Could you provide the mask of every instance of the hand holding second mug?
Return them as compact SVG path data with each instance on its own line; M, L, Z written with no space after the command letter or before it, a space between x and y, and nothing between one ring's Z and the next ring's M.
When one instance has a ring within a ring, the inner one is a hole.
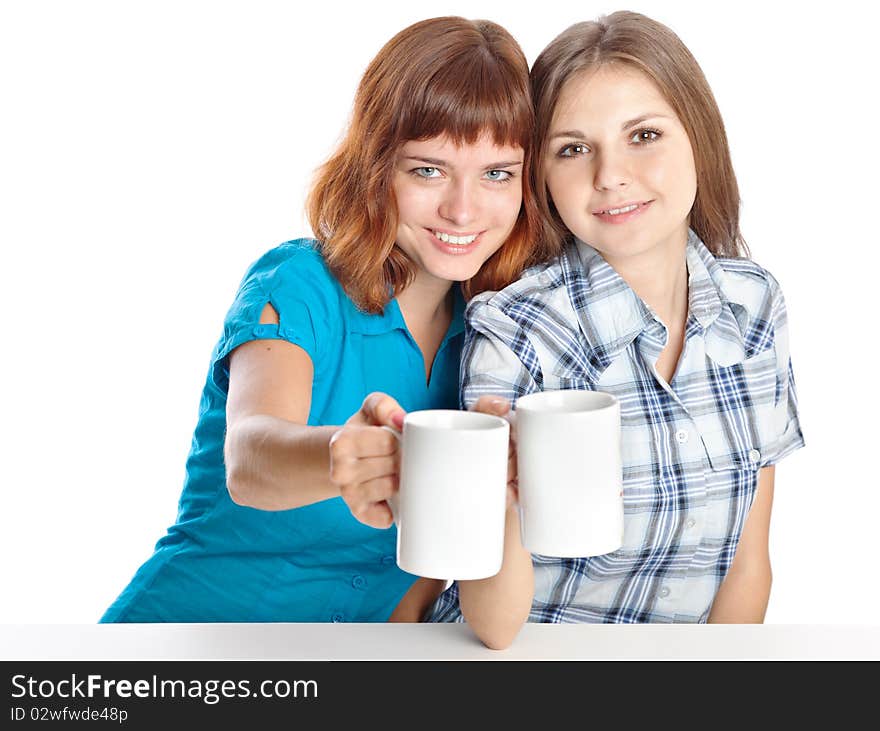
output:
M472 406L470 410L477 412L498 416L506 419L510 425L510 432L508 456L507 509L518 502L518 497L515 418L515 412L511 411L511 406L509 401L501 397L481 396Z
M386 501L395 494L398 488L399 458L399 441L384 426L400 431L405 413L396 401L386 394L373 393L366 397L361 406L332 437L329 444L330 466L329 475L331 483L335 485L355 518L366 525L377 528L388 528L393 520L391 510Z

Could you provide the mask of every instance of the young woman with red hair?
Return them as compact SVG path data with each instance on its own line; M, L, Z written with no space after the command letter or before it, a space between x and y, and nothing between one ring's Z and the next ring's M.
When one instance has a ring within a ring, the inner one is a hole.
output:
M405 410L458 407L458 380L465 299L482 290L502 288L526 267L553 254L536 246L539 218L529 179L533 119L526 58L511 35L494 23L446 17L418 22L394 36L369 65L358 88L350 128L335 153L319 170L308 198L309 219L317 239L298 239L273 248L248 268L228 314L208 372L176 521L101 620L105 622L353 621L418 620L443 585L401 571L395 564L396 532L386 500L396 490L397 440L381 426L400 426ZM531 564L519 543L516 510L509 509L505 569L493 579L463 583L462 602L472 599L474 628L480 635L485 592L503 592L506 578L530 580ZM493 623L492 634L480 636L493 647L513 639ZM508 609L517 629L528 610L527 601ZM503 414L507 405L484 402L478 408Z

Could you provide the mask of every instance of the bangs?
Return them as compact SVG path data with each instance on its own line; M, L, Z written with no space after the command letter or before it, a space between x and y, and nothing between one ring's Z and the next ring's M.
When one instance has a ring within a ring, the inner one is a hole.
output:
M427 139L445 134L456 144L472 144L487 132L497 146L519 146L527 150L531 139L534 119L528 86L520 83L521 75L503 67L504 61L492 57L489 53L484 52L447 59L406 93L398 104L397 124L393 135L399 145L409 140Z

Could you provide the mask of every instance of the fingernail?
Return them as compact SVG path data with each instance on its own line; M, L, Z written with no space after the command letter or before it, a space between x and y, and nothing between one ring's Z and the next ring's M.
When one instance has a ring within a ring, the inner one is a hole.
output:
M391 415L391 420L393 425L399 429L402 429L404 424L405 414L403 411L398 411Z

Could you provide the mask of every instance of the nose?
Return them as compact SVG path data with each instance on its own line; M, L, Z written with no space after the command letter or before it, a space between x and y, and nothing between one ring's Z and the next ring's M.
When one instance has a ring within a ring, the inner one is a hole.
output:
M478 193L469 185L469 181L463 180L452 180L444 191L439 207L438 212L441 217L458 227L463 227L475 220L479 206L478 199Z
M632 182L632 176L624 156L611 151L601 151L596 157L594 180L594 189L599 190L618 190L624 188Z

